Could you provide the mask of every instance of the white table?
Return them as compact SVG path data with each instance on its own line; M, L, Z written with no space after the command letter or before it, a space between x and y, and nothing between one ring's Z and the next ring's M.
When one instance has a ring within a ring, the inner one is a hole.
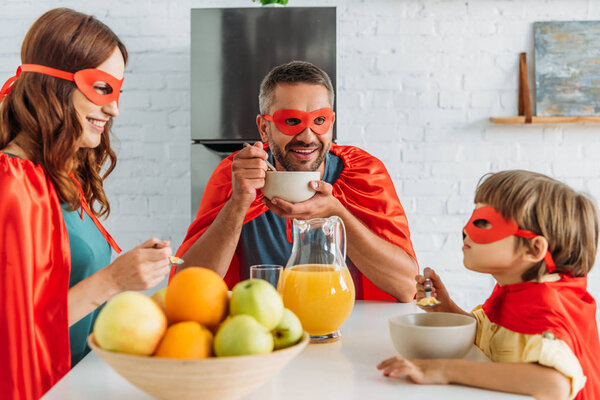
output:
M416 385L404 379L392 380L382 376L375 366L384 359L397 354L389 336L388 319L393 316L407 313L420 312L414 303L406 304L358 301L350 317L342 327L342 339L336 343L322 344L309 344L306 349L268 382L244 398L244 400L295 399L323 400L378 399L523 399L531 397L482 390L458 385ZM132 385L91 352L44 396L42 400L148 400L152 398ZM477 360L488 360L475 346L465 358Z

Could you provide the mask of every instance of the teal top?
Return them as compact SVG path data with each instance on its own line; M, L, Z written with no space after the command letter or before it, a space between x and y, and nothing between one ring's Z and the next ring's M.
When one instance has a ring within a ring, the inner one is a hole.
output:
M71 257L71 267L69 288L110 264L111 258L111 247L89 215L81 210L67 211L68 205L62 203L62 213L68 233ZM92 331L95 320L100 309L99 307L69 328L69 333L72 368L91 350L87 345L87 338ZM10 157L19 157L13 154L5 152ZM81 211L85 217L81 220Z
M69 287L73 286L111 263L111 247L92 219L87 213L83 212L84 220L80 219L82 210L67 211L68 204L62 204L62 211L69 238L71 257L71 269ZM91 350L87 345L87 338L92 331L95 320L100 309L99 307L69 328L69 332L72 368Z

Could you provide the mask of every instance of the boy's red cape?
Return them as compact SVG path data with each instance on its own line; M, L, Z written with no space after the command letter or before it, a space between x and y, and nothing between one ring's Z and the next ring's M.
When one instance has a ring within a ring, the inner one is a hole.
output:
M70 370L69 330L67 301L70 273L70 246L60 204L54 186L42 167L29 161L9 157L0 151L0 291L2 298L0 305L0 399L27 400L38 399ZM91 213L87 204L82 196L82 207L98 226L99 222ZM114 249L119 249L102 227L102 232Z
M359 148L332 144L330 152L342 159L344 166L342 173L333 185L333 195L355 216L377 235L400 247L416 260L410 237L407 219L390 177L382 162ZM180 258L208 228L232 194L231 174L232 154L220 163L213 173L205 189L196 219L189 228L186 236L176 255ZM392 296L378 288L361 273L363 292L362 299L397 301ZM230 288L241 280L240 261L235 254L224 279ZM244 220L245 224L269 210L261 201L262 194L258 193L256 200L251 205ZM172 268L171 277L175 274L175 267ZM263 148L268 149L266 143Z
M572 277L562 274L560 281L543 283L527 282L502 286L497 284L491 296L483 305L483 309L490 321L510 330L523 334L541 334L548 330L569 346L579 361L587 380L585 386L574 399L600 399L600 347L596 317L596 304L593 298L586 290L587 277Z

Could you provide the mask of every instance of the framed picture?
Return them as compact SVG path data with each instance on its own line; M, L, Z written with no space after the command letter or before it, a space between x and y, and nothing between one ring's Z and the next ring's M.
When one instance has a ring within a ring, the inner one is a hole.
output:
M536 116L600 116L600 21L554 21L552 22L535 22L534 27L536 99Z

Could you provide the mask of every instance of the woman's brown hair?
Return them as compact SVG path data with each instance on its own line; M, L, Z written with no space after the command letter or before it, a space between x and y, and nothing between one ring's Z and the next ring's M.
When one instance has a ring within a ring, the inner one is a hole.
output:
M511 170L485 175L479 183L475 195L475 202L490 205L500 212L504 218L516 221L520 228L532 231L546 238L549 244L549 249L558 270L568 272L573 276L586 276L593 266L597 249L599 227L596 206L586 195L576 192L568 186L543 174L521 170ZM522 274L525 281L538 278L547 272L546 263L542 261ZM529 239L518 238L517 246L529 246Z
M0 104L0 148L4 148L12 141L22 148L30 160L43 166L55 186L60 202L69 204L70 211L80 208L79 189L69 175L72 171L83 188L84 195L95 215L101 216L110 214L110 206L104 192L103 181L112 171L116 164L116 155L110 145L110 135L112 119L106 124L100 143L96 148L79 148L78 143L82 134L82 127L71 96L76 88L74 82L42 74L24 71L16 81L11 91ZM21 51L22 64L38 64L69 72L96 67L107 60L117 47L127 63L127 52L125 46L107 26L93 17L65 8L58 8L47 12L37 19L26 34ZM100 205L97 212L94 206L96 202Z

